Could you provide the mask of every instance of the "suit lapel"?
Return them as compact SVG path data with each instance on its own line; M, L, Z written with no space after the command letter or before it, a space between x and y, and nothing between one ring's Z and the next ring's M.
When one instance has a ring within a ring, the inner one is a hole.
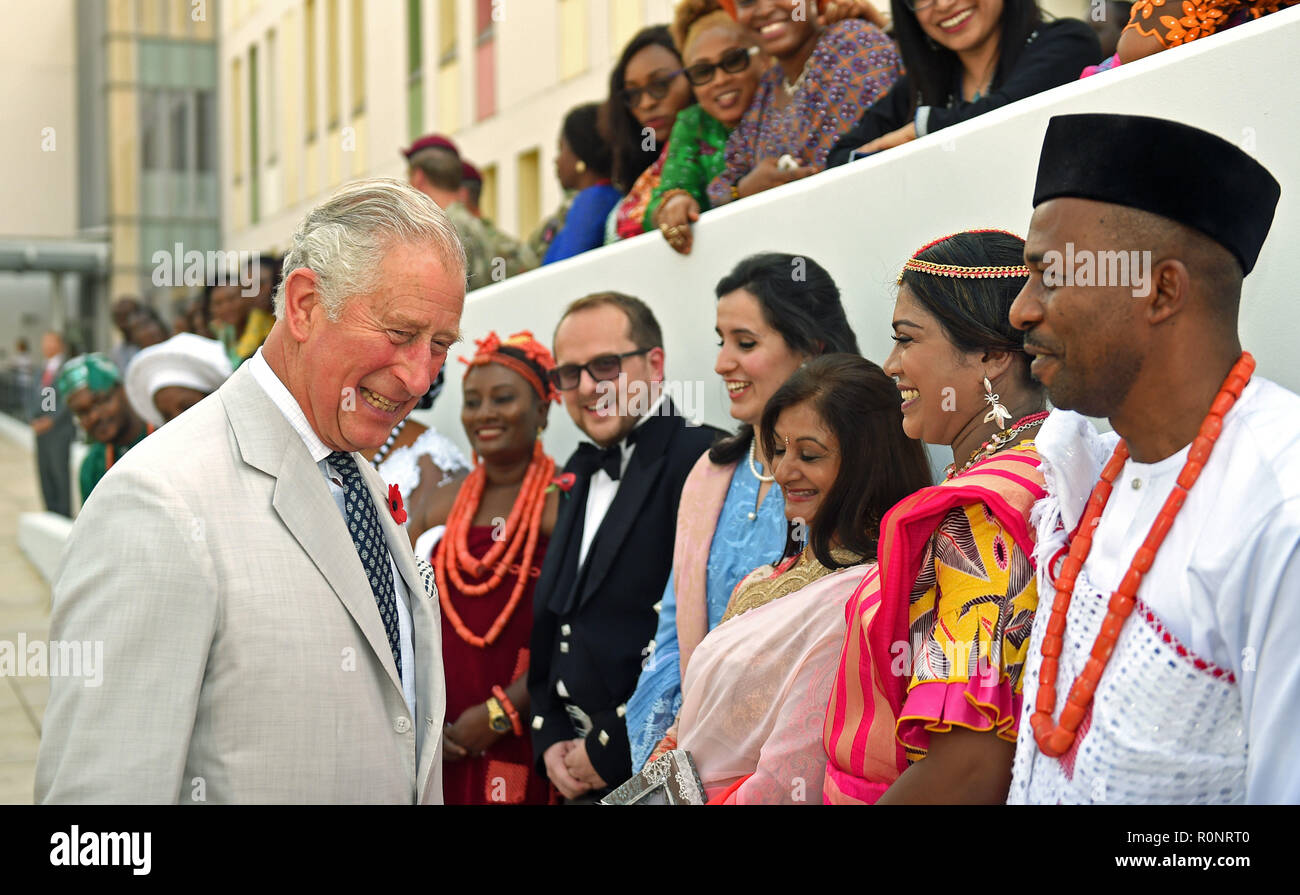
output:
M589 555L587 573L582 579L582 588L578 603L579 607L597 590L610 571L629 533L641 515L641 509L652 489L666 460L666 451L672 435L681 423L672 404L668 401L660 413L645 421L638 431L634 450L617 492L596 535Z
M336 594L387 671L390 680L400 693L401 685L386 634L370 585L325 479L300 438L246 367L239 369L220 390L242 458L250 465L276 477L272 506Z
M572 490L561 501L556 523L543 565L543 572L535 592L535 607L547 606L556 616L569 612L574 598L572 593L578 574L578 557L584 528L586 503L589 489L589 476L577 476ZM572 471L573 462L566 465L566 471Z

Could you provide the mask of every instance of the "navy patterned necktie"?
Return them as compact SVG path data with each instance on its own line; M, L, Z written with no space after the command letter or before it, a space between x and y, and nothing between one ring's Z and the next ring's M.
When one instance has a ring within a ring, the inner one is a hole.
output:
M399 678L402 672L399 623L392 567L386 539L372 497L351 453L335 451L328 456L329 463L342 477L345 490L345 514L349 532L368 579L386 630Z

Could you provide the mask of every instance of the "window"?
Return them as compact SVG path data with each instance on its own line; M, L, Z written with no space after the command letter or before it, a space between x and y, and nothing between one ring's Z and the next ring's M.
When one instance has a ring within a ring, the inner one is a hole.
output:
M475 83L476 95L476 120L482 120L490 117L496 113L495 101L496 97L495 24L492 17L495 0L477 0L475 61L476 75Z
M259 129L258 48L254 46L249 49L249 80L248 94L250 139L249 146L250 214L250 222L255 223L260 219L259 188Z
M190 100L188 91L184 92L172 92L168 98L169 114L170 169L181 174L188 172L190 165L190 151L189 147L190 127L189 123L190 113Z
M613 53L616 57L642 26L641 0L610 0L610 43Z
M423 133L423 113L424 99L423 84L422 19L421 0L407 0L407 41L408 53L407 68L408 82L407 96L408 134L413 140Z
M365 67L365 45L364 0L351 0L350 30L351 46L351 101L353 114L359 114L364 111L366 90Z
M585 72L588 67L588 17L587 10L588 0L560 0L560 71L559 76L563 80Z
M438 63L444 65L454 60L457 54L457 19L456 0L439 0L439 30L438 34L439 52Z
M540 150L533 149L521 154L518 158L517 199L517 222L516 231L521 234L530 234L540 223L541 211Z
M305 73L304 77L305 91L305 116L308 142L314 141L318 130L317 107L317 86L316 33L316 0L306 0L305 14L304 45Z
M211 172L216 170L216 158L213 150L216 137L214 95L212 91L203 90L195 92L196 167L199 172Z
M265 67L267 92L266 110L267 114L266 127L267 163L272 166L276 163L278 154L278 119L280 107L279 86L279 59L277 35L274 28L266 33L266 54Z
M327 0L326 62L327 80L326 88L327 98L327 120L330 131L337 128L341 119L341 87L340 83L343 73L340 65L339 22L339 0Z

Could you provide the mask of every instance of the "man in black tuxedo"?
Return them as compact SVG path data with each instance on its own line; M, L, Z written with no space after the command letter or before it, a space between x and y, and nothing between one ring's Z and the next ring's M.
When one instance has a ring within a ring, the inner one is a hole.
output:
M610 292L581 298L569 306L556 329L554 344L557 368L551 373L571 417L593 443L583 443L564 467L577 479L562 503L536 589L528 682L533 715L531 732L537 766L567 799L597 796L633 775L624 711L636 685L645 651L657 630L657 608L670 573L680 491L690 470L720 431L687 423L663 389L664 359L661 330L650 309L637 298Z

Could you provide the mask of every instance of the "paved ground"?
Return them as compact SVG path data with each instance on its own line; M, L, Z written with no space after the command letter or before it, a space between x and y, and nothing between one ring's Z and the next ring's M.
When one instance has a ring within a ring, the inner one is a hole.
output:
M27 642L48 638L50 591L43 579L22 554L17 543L19 513L42 510L33 457L29 452L7 438L0 436L0 640L15 643L20 632L25 632ZM31 804L40 727L48 692L47 678L0 677L0 804Z

